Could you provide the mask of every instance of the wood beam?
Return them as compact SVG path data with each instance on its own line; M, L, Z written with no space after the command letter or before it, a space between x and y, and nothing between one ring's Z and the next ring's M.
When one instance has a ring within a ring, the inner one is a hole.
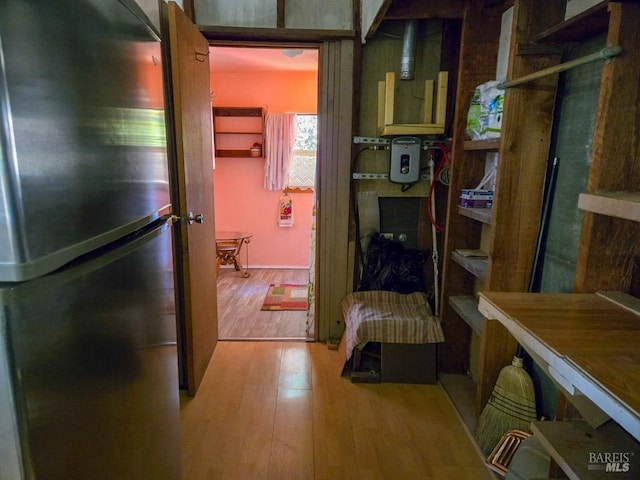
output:
M277 0L277 28L285 28L285 1L287 0Z
M237 27L203 26L199 25L198 27L202 34L209 40L263 41L307 41L311 42L320 41L326 41L352 39L355 37L355 30L327 30L305 29L273 28L253 28Z

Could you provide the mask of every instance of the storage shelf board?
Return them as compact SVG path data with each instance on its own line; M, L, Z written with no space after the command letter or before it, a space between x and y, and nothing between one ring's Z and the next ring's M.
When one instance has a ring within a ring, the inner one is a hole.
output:
M640 192L612 192L608 193L599 193L595 194L581 193L578 200L578 207L583 210L618 218L640 222Z
M473 151L496 151L499 149L500 139L496 138L497 139L477 140L472 140L464 141L463 146L464 150Z
M262 135L262 131L216 131L215 134L217 135L221 135L225 134L230 135Z
M458 213L461 215L490 225L492 221L492 208L471 208L460 206L458 206Z
M476 277L484 281L486 278L488 267L488 261L487 259L472 257L466 257L454 251L452 254L452 260L457 263Z
M585 37L592 36L607 30L609 22L609 15L607 9L607 1L603 1L579 14L547 29L533 38L534 43L543 42L556 42L558 43L583 40Z
M636 347L640 340L640 320L637 315L609 300L606 296L595 294L553 294L501 292L479 292L479 311L487 318L499 321L563 390L570 395L583 395L605 413L617 422L636 439L640 440L640 394L636 387L640 382L640 357Z
M482 334L484 318L478 310L478 300L472 295L465 295L461 296L453 296L448 299L451 306L456 312L472 329L476 333L481 337Z
M380 136L405 135L439 135L444 133L445 129L444 124L390 124L384 126L380 131Z
M565 422L551 421L533 421L531 425L531 430L547 451L570 479L585 480L599 480L606 477L625 479L635 479L640 478L640 445L615 423L611 422L596 429L589 426L586 422L570 421ZM621 462L612 468L623 468L623 463L628 463L628 472L606 472L607 462L603 462L603 455L608 453L622 453L628 455L629 462ZM601 458L595 457L590 460L590 456L601 454Z
M250 150L216 150L216 157L229 157L240 158L244 157L253 158L265 158L261 156L258 157L252 156Z
M213 110L215 116L220 117L261 117L263 112L261 107L214 107Z

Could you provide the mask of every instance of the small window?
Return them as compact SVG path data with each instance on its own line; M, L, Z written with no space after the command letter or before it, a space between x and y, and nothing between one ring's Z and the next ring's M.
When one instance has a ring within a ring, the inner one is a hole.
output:
M288 185L288 189L313 190L315 183L316 162L317 154L317 115L303 114L297 114L295 120L295 130L294 153L290 167Z

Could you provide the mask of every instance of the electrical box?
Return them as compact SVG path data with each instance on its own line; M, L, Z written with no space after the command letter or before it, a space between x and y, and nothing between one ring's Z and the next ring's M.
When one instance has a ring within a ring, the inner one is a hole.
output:
M419 138L415 137L395 137L391 142L391 150L390 171L389 180L395 183L408 184L417 182L420 178L420 162L421 142Z

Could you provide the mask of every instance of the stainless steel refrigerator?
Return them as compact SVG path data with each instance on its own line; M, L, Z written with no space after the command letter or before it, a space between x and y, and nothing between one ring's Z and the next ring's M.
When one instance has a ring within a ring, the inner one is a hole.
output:
M0 2L0 479L180 479L178 376L169 188L160 36L133 0L13 0Z

